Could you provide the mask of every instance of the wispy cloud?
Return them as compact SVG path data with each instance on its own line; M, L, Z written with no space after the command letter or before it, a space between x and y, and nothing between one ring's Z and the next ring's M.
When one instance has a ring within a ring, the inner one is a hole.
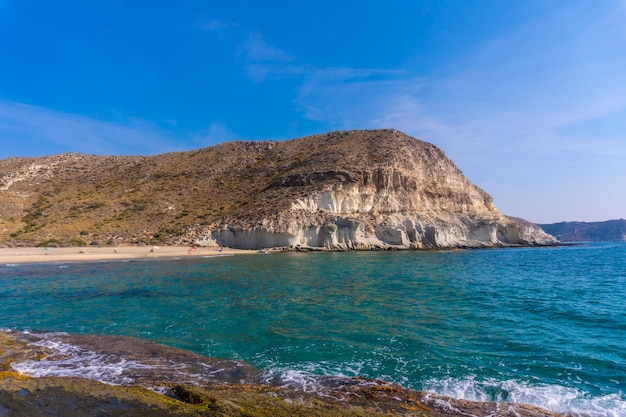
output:
M464 58L440 70L441 76L420 77L409 71L382 71L358 69L345 69L338 71L317 68L304 73L300 93L294 100L307 118L341 127L370 126L374 127L389 126L437 143L441 146L466 157L479 154L485 158L507 154L520 156L517 151L578 152L582 144L568 133L579 124L592 122L626 110L626 36L624 7L600 9L590 15L581 6L576 5L479 45ZM626 147L626 140L619 138L621 142L605 143L607 151Z
M395 127L413 134L428 135L433 132L446 131L446 126L433 115L428 113L422 92L426 80L403 69L332 67L317 67L308 63L302 63L297 56L268 42L260 33L245 30L241 25L213 20L198 26L204 29L229 35L219 38L225 41L235 42L237 55L241 58L248 76L254 83L271 82L289 79L296 83L296 94L293 100L296 110L306 119L326 125L331 129L351 129Z
M595 14L574 7L551 16L546 16L514 32L493 40L481 46L467 59L459 63L460 70L453 74L453 78L464 83L458 91L477 105L476 109L506 115L509 123L520 119L519 125L527 125L530 120L542 123L536 127L557 129L567 125L601 117L626 107L626 74L623 70L626 65L624 52L626 37L623 24L626 14L621 13L621 18L615 19L615 10L604 9L602 14ZM614 36L620 32L621 41L616 41Z
M240 43L238 50L240 55L243 56L246 62L248 75L256 82L262 82L268 75L277 76L283 76L290 73L300 71L295 67L290 67L286 66L296 58L284 51L267 43L261 35L257 33L249 33L245 40Z
M267 62L286 63L293 60L295 58L286 52L267 43L259 33L250 33L245 41L240 45L240 49L251 62Z
M225 21L218 19L214 18L207 21L199 21L194 24L195 28L201 31L211 32L216 35L218 39L223 40L226 38L230 31L239 29L239 25L236 23Z
M577 126L603 119L626 110L626 25L626 4L617 0L589 10L588 4L576 2L478 45L463 57L434 75L422 76L413 69L341 68L323 68L299 61L298 57L267 42L262 35L238 27L238 54L243 57L249 77L256 83L291 78L299 84L293 103L304 118L338 129L394 127L413 135L436 143L460 160L501 159L509 155L575 153L587 148L599 153L601 148L624 153L624 138L606 138L602 147L586 143L571 133ZM208 27L222 28L223 24L209 22Z
M257 83L264 81L268 77L275 78L295 73L300 73L302 69L297 66L289 66L297 58L286 51L267 42L263 36L258 32L247 30L237 23L227 22L217 19L213 19L208 21L195 23L195 26L201 30L215 33L221 41L234 43L236 46L236 55L241 58L246 68L246 71L251 80Z
M423 76L410 68L395 70L353 68L320 68L294 64L298 60L288 54L274 53L275 49L260 43L258 51L268 50L267 62L260 61L256 81L261 82L287 75L299 77L299 88L293 102L304 117L331 128L343 129L393 127L438 145L474 180L491 191L509 214L538 198L545 202L556 199L575 205L579 188L616 210L626 207L619 197L607 197L614 186L602 180L602 176L626 175L623 161L626 154L626 130L621 115L626 115L626 40L626 2L609 2L590 11L587 3L575 3L476 46L463 57L436 72ZM543 205L527 209L525 214L534 219L558 218L564 204L554 204L554 214ZM599 129L608 125L613 134L593 135ZM597 216L603 217L601 207L593 207ZM280 65L271 66L272 58Z
M372 126L383 109L388 105L388 101L394 98L390 92L399 89L404 89L418 91L421 87L419 80L409 80L402 86L403 71L394 70L342 68L326 68L324 69L310 69L303 71L302 82L299 89L299 93L294 101L305 118L329 124L335 128L351 128Z
M486 187L509 214L519 207L529 206L528 201L541 201L545 203L526 208L531 219L559 219L566 204L579 205L581 193L589 200L603 201L606 207L594 207L596 219L606 212L626 209L624 198L614 198L611 190L616 185L607 179L626 174L623 162L626 155L626 122L619 115L626 115L626 34L623 23L626 18L624 7L589 8L573 5L481 45L447 71L448 76L433 80L428 109L446 128L445 135L432 138L450 154L457 163L466 168L470 178ZM600 134L601 128L612 134Z
M212 19L204 22L197 22L196 25L199 29L215 32L221 32L226 29L235 25L231 23L227 23L217 19Z
M196 133L194 136L193 141L198 147L204 147L214 145L216 144L240 139L238 134L230 129L222 122L214 122L204 131Z
M17 156L38 156L56 152L76 152L96 154L115 154L122 148L128 154L154 154L169 151L177 148L175 141L154 125L137 119L132 119L120 124L102 121L79 115L55 111L35 106L7 101L0 101L0 140L3 145L0 151L0 157Z

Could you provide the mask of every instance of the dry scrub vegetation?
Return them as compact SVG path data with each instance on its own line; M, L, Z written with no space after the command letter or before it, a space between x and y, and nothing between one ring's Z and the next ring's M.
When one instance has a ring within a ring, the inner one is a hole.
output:
M0 245L110 245L122 243L139 244L185 244L193 241L197 229L231 219L252 224L268 218L276 218L291 206L293 200L332 183L360 181L364 172L389 164L405 157L407 148L416 149L434 161L447 158L434 146L414 139L394 130L337 132L280 142L232 142L198 150L147 157L97 156L78 154L64 154L40 158L11 158L0 161Z

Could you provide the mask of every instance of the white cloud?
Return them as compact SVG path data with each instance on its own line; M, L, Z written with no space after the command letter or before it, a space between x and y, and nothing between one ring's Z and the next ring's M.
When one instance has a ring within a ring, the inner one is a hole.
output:
M199 29L216 32L221 32L225 29L233 25L229 23L226 23L217 19L213 19L207 22L200 22L196 23L196 27L201 28Z
M267 43L259 33L248 33L245 40L239 43L238 51L240 55L244 57L247 67L247 71L250 78L257 83L265 80L268 75L275 76L281 76L295 72L301 71L295 67L289 67L287 64L293 61L295 57L282 50Z
M118 154L122 148L125 154L152 154L169 151L177 147L175 141L167 136L155 126L142 120L134 119L121 124L102 121L79 115L60 112L30 105L0 100L0 139L3 145L0 151L0 157L15 156L38 156L52 153L75 152L98 154ZM26 151L26 155L19 155Z
M456 64L458 69L451 76L455 84L441 85L445 94L457 94L461 99L457 108L468 118L478 121L494 113L510 126L517 126L525 130L558 129L568 125L601 117L626 108L626 74L623 70L626 66L626 35L623 24L626 14L622 13L622 19L615 19L614 10L605 9L603 14L589 13L584 9L573 7L554 15L546 16L520 29L480 46L470 57ZM621 33L621 42L614 39L615 33ZM494 119L490 118L483 124L494 123ZM607 25L612 20L613 27Z
M239 139L239 135L230 129L224 124L220 122L213 122L206 131L205 131L195 135L193 141L197 145L195 146L204 147L214 145L220 143L231 141Z
M250 33L245 41L240 46L242 53L244 53L248 60L255 62L262 62L285 63L291 61L295 58L286 52L267 43L259 33Z
M294 101L305 118L329 124L332 128L343 129L381 127L382 120L381 116L395 106L394 102L402 92L409 94L417 94L422 87L420 79L407 79L405 73L399 70L369 69L339 68L328 68L326 69L312 69L303 74L303 79L298 95Z
M626 37L624 8L596 11L592 15L586 14L584 8L572 7L555 15L547 16L477 47L465 58L440 71L444 75L426 78L400 72L388 72L383 78L350 80L342 77L312 75L303 83L302 90L296 101L307 117L343 127L364 125L394 127L418 137L433 141L442 147L463 157L485 158L509 156L519 157L522 151L559 154L593 147L598 153L598 146L590 146L567 132L579 124L592 122L626 110ZM602 139L605 149L624 153L626 145L625 137L605 136L595 139L596 144Z
M202 30L215 33L220 41L229 42L234 42L236 45L236 54L242 58L248 75L254 82L259 83L263 81L269 76L275 78L287 75L300 73L302 69L296 66L287 65L296 59L295 57L283 50L275 46L268 43L260 33L247 30L236 23L226 22L217 19L213 19L209 21L196 23L196 27Z
M227 22L217 19L212 19L208 21L199 21L194 24L195 28L199 29L202 31L211 32L217 36L219 40L224 40L231 30L235 30L239 29L239 25L235 23L231 22Z

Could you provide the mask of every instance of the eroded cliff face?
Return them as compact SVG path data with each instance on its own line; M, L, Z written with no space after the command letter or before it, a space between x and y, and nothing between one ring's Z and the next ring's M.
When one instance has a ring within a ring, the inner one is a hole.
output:
M247 227L236 224L226 224L202 234L197 243L201 245L219 245L247 249L254 249L280 247L291 249L359 250L380 249L409 249L475 247L531 246L556 244L557 240L534 225L522 223L496 212L486 216L473 216L445 213L425 215L417 213L397 212L374 215L369 213L350 214L346 213L336 214L320 210L313 215L303 210L295 209L287 213L281 213L282 221L265 220L255 227Z
M556 240L531 223L502 215L493 204L491 196L471 183L441 151L433 145L410 138L395 131L385 131L395 149L391 156L367 170L354 170L352 166L338 164L325 171L309 172L284 175L273 183L274 187L289 189L307 186L307 193L293 198L289 207L276 214L257 219L254 225L232 218L204 232L197 242L202 245L221 245L249 249L275 247L294 249L357 250L397 248L401 249L514 246L519 245L555 245Z

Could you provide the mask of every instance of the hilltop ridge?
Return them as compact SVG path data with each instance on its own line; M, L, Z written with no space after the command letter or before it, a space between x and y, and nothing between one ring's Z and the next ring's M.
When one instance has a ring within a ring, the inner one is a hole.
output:
M336 250L358 249L466 247L555 244L556 240L534 225L502 215L493 204L491 196L471 183L439 148L392 129L367 131L341 131L285 141L250 142L246 141L229 142L202 149L151 156L96 156L70 153L38 158L11 158L0 161L0 243L30 245L45 243L108 245L123 244L186 244L221 245L242 248L281 247L293 249L312 248Z

